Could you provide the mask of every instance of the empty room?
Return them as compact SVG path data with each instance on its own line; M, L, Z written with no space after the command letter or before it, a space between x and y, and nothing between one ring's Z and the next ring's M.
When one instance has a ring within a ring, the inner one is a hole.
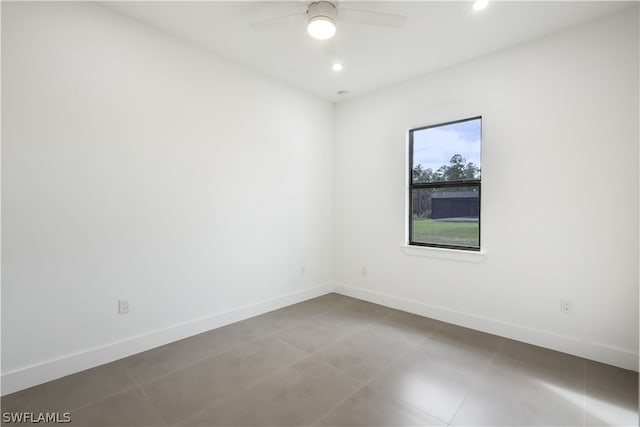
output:
M158 426L638 426L640 67L640 2L634 1L344 1L1 1L1 224L1 425Z

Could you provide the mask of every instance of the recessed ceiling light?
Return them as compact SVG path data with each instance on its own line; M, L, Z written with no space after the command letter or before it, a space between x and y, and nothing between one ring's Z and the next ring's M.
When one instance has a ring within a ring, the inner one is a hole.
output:
M334 63L332 66L332 70L338 72L342 70L343 69L343 65L339 63Z
M476 0L473 4L473 9L477 11L486 8L488 4L488 0Z

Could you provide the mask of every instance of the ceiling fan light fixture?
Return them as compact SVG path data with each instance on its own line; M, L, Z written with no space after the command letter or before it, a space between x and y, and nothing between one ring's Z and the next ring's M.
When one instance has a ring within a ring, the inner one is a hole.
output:
M308 23L307 30L309 34L312 37L319 40L326 40L331 38L335 35L336 29L335 23L331 18L324 16L317 16L310 19Z
M308 18L307 32L314 38L320 40L326 40L332 38L335 34L336 30L335 21L337 14L335 5L328 1L317 1L312 3L308 6L306 14Z

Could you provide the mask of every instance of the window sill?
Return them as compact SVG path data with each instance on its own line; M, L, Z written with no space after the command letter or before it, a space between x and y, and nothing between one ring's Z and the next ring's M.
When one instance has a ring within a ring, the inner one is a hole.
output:
M406 245L400 247L405 254L413 256L419 256L467 262L481 262L485 260L487 255L485 251L470 251L451 249Z

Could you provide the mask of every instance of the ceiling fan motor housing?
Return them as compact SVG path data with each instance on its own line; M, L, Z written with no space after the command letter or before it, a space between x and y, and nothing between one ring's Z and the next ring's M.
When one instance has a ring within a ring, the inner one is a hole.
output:
M335 5L330 2L326 1L318 1L310 4L307 9L307 15L310 21L317 18L327 18L332 21L335 21L337 13Z

